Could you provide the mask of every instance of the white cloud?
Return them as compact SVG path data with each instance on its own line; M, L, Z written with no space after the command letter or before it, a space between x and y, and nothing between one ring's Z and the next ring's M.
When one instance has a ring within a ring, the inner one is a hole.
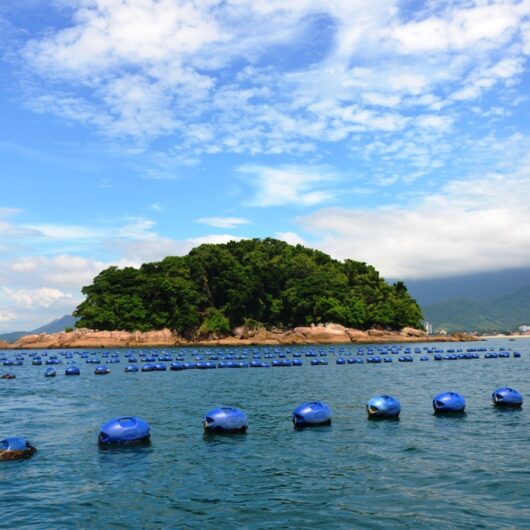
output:
M286 242L292 245L296 245L298 244L302 245L306 245L306 243L303 238L296 233L294 232L278 232L275 234L275 238Z
M494 150L492 156L505 150L504 156L514 162L514 166L465 180L455 180L448 183L436 193L426 194L421 199L403 206L388 206L370 210L337 208L322 209L298 220L305 230L315 236L312 244L341 259L349 258L368 262L380 270L384 276L404 279L443 276L530 266L530 210L525 191L530 188L530 157L528 153L528 139L512 138L507 143L493 142L484 145L484 149ZM514 145L517 139L519 146L510 150L507 146Z
M156 222L150 219L142 218L132 218L127 220L126 224L118 228L114 233L114 237L126 239L149 239L157 236L152 230L156 224Z
M11 285L21 285L37 289L44 285L48 287L64 289L79 289L84 285L88 285L99 272L114 263L96 260L68 254L62 254L50 257L38 256L29 256L17 258L13 261L0 262L0 273L7 277ZM137 263L117 259L114 264L122 265L133 265Z
M28 308L37 307L48 308L52 306L59 308L65 308L72 309L79 301L74 299L73 296L55 288L44 287L32 290L26 289L18 289L16 290L5 287L3 289L4 296L17 306L23 308Z
M509 39L518 28L519 16L516 9L516 5L509 2L496 4L475 5L469 8L456 8L445 13L441 16L432 16L420 21L415 21L396 27L393 32L393 36L403 51L408 53L429 52L436 52L469 49L475 46L488 47L495 47Z
M0 236L5 240L17 240L30 237L34 237L40 235L39 231L32 228L23 226L7 219L19 215L22 211L15 208L0 208Z
M326 2L322 0L288 2L237 0L220 3L143 0L139 3L122 0L73 0L70 24L28 42L21 53L29 68L52 87L51 91L33 88L28 104L37 112L48 112L97 127L108 135L133 138L140 148L159 135L173 136L173 145L159 167L144 171L150 178L174 178L178 164L196 164L202 155L225 152L259 154L304 154L316 152L319 142L339 142L359 135L384 142L388 133L420 128L433 121L410 120L410 115L444 111L439 123L456 122L458 102L479 98L487 89L502 92L522 75L529 39L527 3L510 0L499 2L451 2L412 9L397 0L375 0L371 2ZM291 69L276 59L297 56ZM63 82L64 92L57 92L57 82Z
M191 238L187 240L190 245L190 249L198 245L205 244L222 244L227 243L231 241L239 241L245 238L229 234L210 234L212 235L198 236L200 237Z
M248 202L249 204L262 207L287 205L310 206L328 202L334 197L333 187L337 184L338 178L329 168L321 167L288 166L278 167L270 167L255 165L245 165L238 168L239 172L246 176L247 183L255 189L255 194Z
M484 91L490 89L495 85L499 83L510 85L513 79L516 79L524 70L524 60L520 57L507 57L493 64L485 65L480 66L470 73L467 79L463 82L463 86L452 95L452 99L457 100L470 100L478 98Z
M9 217L17 215L23 212L21 211L23 210L16 208L4 207L0 207L0 218L5 217Z
M14 313L4 310L0 308L0 324L10 323L16 319L16 315Z
M235 228L242 225L250 223L247 219L239 217L203 217L195 220L196 223L203 224L214 227L219 228Z
M47 238L64 240L71 239L77 240L80 239L93 238L98 236L98 233L85 227L65 225L43 224L37 225L27 225L26 228Z
M526 55L530 55L530 23L526 23L521 26L521 31L523 39L523 51Z
M15 262L10 265L11 270L14 272L21 273L32 272L37 270L38 266L35 260L26 258Z

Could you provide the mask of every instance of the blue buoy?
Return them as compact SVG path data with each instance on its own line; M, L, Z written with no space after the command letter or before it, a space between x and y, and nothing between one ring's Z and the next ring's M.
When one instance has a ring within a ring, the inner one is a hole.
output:
M165 364L161 362L159 362L154 365L154 370L157 371L166 371L167 368Z
M148 363L144 365L143 365L141 369L142 372L151 372L156 370L156 367L154 363Z
M128 365L125 369L124 371L127 372L138 372L139 370L138 366L134 365Z
M50 367L51 368L47 368L44 374L45 377L55 377L56 375L56 371L54 368Z
M104 365L99 365L95 370L95 375L105 375L110 373L110 369Z
M292 416L293 424L295 428L302 428L316 426L327 425L331 425L331 408L325 403L317 401L303 403L294 409Z
M517 408L522 406L523 398L521 394L517 391L513 389L506 387L502 387L494 391L492 395L492 400L494 404L498 407L506 407Z
M227 434L243 433L246 432L248 425L248 420L246 415L241 409L234 407L220 407L211 410L207 413L204 422L204 429L206 433Z
M80 371L79 367L75 366L71 366L67 368L66 367L65 374L67 376L73 376L80 375Z
M465 401L464 397L459 394L455 392L443 392L436 395L433 399L433 406L435 413L445 413L464 412L465 408Z
M98 440L100 444L108 445L119 444L127 444L125 445L144 443L148 442L150 438L150 427L148 423L141 419L136 417L121 417L110 420L101 426Z
M0 441L0 460L13 460L28 457L36 452L36 448L31 445L24 437L10 437Z
M185 370L184 369L184 367L183 363L179 362L172 362L170 366L170 370L175 371Z
M396 418L399 416L401 409L400 402L395 397L387 395L380 396L377 396L369 400L366 406L367 413L370 418Z

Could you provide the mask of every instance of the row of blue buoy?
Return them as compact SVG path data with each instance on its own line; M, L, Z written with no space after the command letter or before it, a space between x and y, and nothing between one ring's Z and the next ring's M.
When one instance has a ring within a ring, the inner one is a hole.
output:
M297 367L304 365L300 359L283 359L275 360L271 363L254 360L249 363L240 361L223 361L216 363L208 361L195 362L172 362L169 368L172 372L192 369L243 368ZM365 359L352 357L347 359L341 357L336 360L336 365L354 364L391 363L393 358L374 356ZM124 370L126 373L143 372L166 371L168 366L162 362L146 363L140 368L134 364L127 365ZM434 355L434 361L466 359L479 359L479 354L464 354ZM97 375L105 375L110 373L110 369L105 365L98 365L93 372ZM483 358L505 358L510 357L508 352L488 353ZM80 375L79 367L72 365L65 369L65 375ZM311 366L321 366L328 365L328 360L316 358L311 360ZM54 377L58 374L53 367L48 367L45 372L45 377ZM0 375L0 379L15 379L17 375L13 372L7 372ZM402 356L398 358L398 362L414 362L413 356ZM429 357L423 355L419 361L430 361ZM514 352L512 357L521 357L520 352Z
M109 420L101 426L97 441L102 445L123 445L147 443L150 441L150 425L139 417L125 416ZM205 416L203 425L205 433L214 434L227 434L246 433L248 426L248 417L240 408L225 406L212 409ZM295 429L330 425L332 417L331 407L322 401L309 401L299 405L292 411L292 421ZM398 399L390 395L381 395L371 398L366 405L366 409L369 419L397 419L401 411L401 405ZM37 450L24 437L11 437L0 441L0 460L12 460L31 456ZM464 397L458 393L449 391L435 395L432 403L435 414L447 414L464 413L466 404ZM503 387L495 390L492 395L492 403L498 407L520 408L524 399L519 392L509 387Z
M194 361L212 362L221 360L220 364L226 361L250 361L248 354L238 355L209 355L206 359L201 355L196 355ZM433 359L437 361L446 360L480 359L479 353L449 353L445 354L435 353ZM391 362L392 356L385 352L380 352L377 356L372 352L366 352L366 362ZM484 355L484 359L498 358L521 357L521 352L498 351L500 352L489 352ZM50 357L44 361L40 358L33 358L31 365L35 366L63 364L63 360L55 357ZM266 354L262 357L277 366L285 360L290 361L286 354L279 353L276 360L276 354ZM165 356L142 357L142 362L152 363L163 362L172 362L174 358ZM3 366L24 366L24 357L15 359L6 359L2 361ZM336 360L336 364L346 364L345 356L349 360L352 356L351 352L339 352L340 357ZM319 359L323 361L322 357L326 358L327 354L323 351L319 356L307 354L305 355L317 364ZM414 360L413 355L408 354L397 357L399 362L410 362ZM110 364L121 363L120 357L105 357L105 363ZM85 364L101 364L101 358L86 358ZM128 364L138 363L138 359L125 354ZM300 362L301 354L294 352L292 356L292 362ZM261 360L262 356L255 353L250 360L255 361ZM357 352L356 357L359 359L365 356L363 352ZM177 357L176 362L185 362L185 357ZM429 360L429 356L421 355L420 360ZM73 357L64 357L70 361Z
M240 361L223 361L216 363L210 361L192 362L171 362L169 369L175 371L194 369L241 368L261 368L280 367L303 366L301 359L275 359L271 363L254 360L249 363ZM352 357L346 359L341 357L336 360L336 365L372 363L391 363L393 358L387 357L372 356L365 359ZM125 367L125 372L138 372L167 371L167 365L162 362L149 362L140 368L136 365L130 364ZM466 359L480 359L479 355L474 353L434 355L434 361ZM507 351L498 353L487 353L483 358L507 358L511 356ZM94 371L95 375L105 375L110 373L110 369L105 365L98 365ZM65 375L80 375L79 367L72 365L65 369ZM313 366L328 365L328 360L316 358L309 363ZM0 375L0 379L15 379L17 375L13 372L7 372ZM53 377L58 374L54 368L50 367L45 372L45 377ZM414 362L412 355L398 357L398 362ZM429 357L421 356L419 361L430 361ZM513 357L521 357L520 352L513 352ZM100 360L93 359L90 364L99 364ZM62 362L54 360L54 365ZM119 360L111 361L106 362L120 362Z
M325 356L329 353L341 356L349 356L355 353L359 356L398 355L404 353L403 358L411 354L432 353L437 356L435 360L442 360L439 356L448 360L455 359L448 354L456 354L458 359L470 358L466 354L478 352L490 352L484 358L506 357L510 348L498 347L499 353L495 353L495 347L470 347L466 349L458 348L450 348L446 350L439 348L426 346L413 348L400 345L381 345L365 347L360 346L355 348L355 352L343 346L325 348L305 348L293 351L289 348L274 347L255 348L251 351L247 348L207 350L200 351L195 349L179 348L177 352L177 361L184 361L184 355L194 355L196 361L241 360L247 359L250 354L255 359L260 359L263 353L264 359L285 358L289 353L293 358ZM61 364L62 360L58 357L63 357L68 360L73 359L75 355L85 359L87 363L100 364L101 360L96 357L104 357L107 363L119 363L121 353L105 351L57 352L59 353L37 352L18 352L15 359L6 358L5 353L0 351L0 360L6 366L21 366L26 356L32 358L32 365L52 364ZM131 350L123 354L131 363L138 362L134 355L138 355L146 362L154 362L158 361L171 362L173 358L171 352L153 350L145 351ZM514 356L520 356L520 352L514 352Z

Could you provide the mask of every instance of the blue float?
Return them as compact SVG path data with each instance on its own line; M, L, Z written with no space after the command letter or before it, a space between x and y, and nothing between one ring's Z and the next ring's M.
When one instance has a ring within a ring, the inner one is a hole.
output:
M465 401L464 397L459 394L455 392L443 392L436 395L433 399L433 408L436 413L449 413L464 412L465 408Z
M302 428L316 426L327 425L331 425L331 408L325 403L317 401L303 403L294 409L292 416L293 424L295 428Z
M99 365L95 370L95 375L105 375L110 373L110 369L104 365Z
M165 364L161 362L157 362L154 366L155 371L166 371L167 368Z
M125 416L110 420L101 426L98 440L100 444L107 445L125 444L126 445L144 443L148 442L150 438L150 427L148 423L141 419L136 417L129 417Z
M240 409L236 407L219 407L211 410L207 413L204 422L204 429L206 433L227 434L245 433L248 426L248 420L246 414Z
M56 375L56 371L54 368L50 367L51 368L47 368L44 374L45 377L55 377Z
M398 418L401 410L400 402L395 397L387 395L372 397L368 402L366 406L367 413L370 418Z
M80 375L80 371L79 367L75 366L71 366L67 368L66 367L65 374L67 376L76 376Z
M0 441L0 460L12 460L29 457L36 452L36 448L31 445L24 437L9 437Z
M494 391L492 395L492 400L495 406L500 407L504 407L517 408L521 407L523 402L523 398L521 394L517 391L513 389L506 387L502 387Z
M142 366L141 371L144 372L151 372L156 370L156 366L155 364L150 362Z
M138 372L139 370L138 366L134 365L128 365L125 369L124 371L128 373L133 372Z

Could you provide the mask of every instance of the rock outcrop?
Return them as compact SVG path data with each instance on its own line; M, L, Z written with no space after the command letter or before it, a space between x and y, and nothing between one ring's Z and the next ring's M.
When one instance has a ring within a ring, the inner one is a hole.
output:
M98 331L86 329L77 329L72 331L50 334L29 335L19 339L9 346L19 349L42 348L88 348L139 347L162 346L175 346L186 342L168 329L144 332L137 331L133 332L123 331Z
M358 330L331 323L324 325L320 324L304 327L297 327L292 330L267 330L262 328L254 329L242 327L236 328L232 336L193 341L187 340L168 329L144 332L112 331L99 331L87 329L76 329L72 331L52 334L29 335L19 339L14 343L0 343L0 349L36 349L59 348L113 348L172 347L182 345L223 345L227 346L260 345L330 344L373 343L416 342L447 342L477 340L474 336L462 334L447 336L427 336L423 331L405 327L400 331L388 331L376 329L365 331Z

